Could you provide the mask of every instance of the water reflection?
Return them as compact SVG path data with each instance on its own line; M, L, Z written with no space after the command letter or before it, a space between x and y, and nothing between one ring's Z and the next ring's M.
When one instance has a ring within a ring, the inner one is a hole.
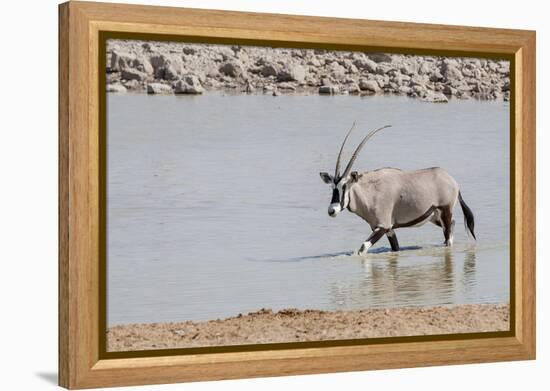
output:
M465 254L465 259L463 267L463 274L464 282L468 285L475 283L476 275L476 253L474 248L469 248Z
M389 252L382 258L373 257L359 260L362 272L361 277L351 280L334 280L329 284L330 302L336 308L355 308L359 305L372 308L383 307L434 305L452 304L461 301L459 296L464 287L470 286L475 282L476 268L476 255L475 248L470 248L463 251L455 251L451 248L434 248L429 257L423 257L423 261L419 262L416 257L407 256L406 252Z

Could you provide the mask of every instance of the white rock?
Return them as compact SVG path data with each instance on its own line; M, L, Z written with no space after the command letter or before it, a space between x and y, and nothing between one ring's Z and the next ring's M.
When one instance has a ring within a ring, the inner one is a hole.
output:
M457 90L453 87L449 85L445 85L443 88L443 93L448 96L451 96L455 94Z
M353 94L361 93L360 92L360 88L358 84L354 82L352 83L350 83L346 88L348 93Z
M320 89L318 90L319 94L329 94L334 95L332 94L337 94L339 91L338 87L330 85L324 85L318 88Z
M108 84L106 87L106 92L115 93L123 93L127 92L127 88L120 84Z
M333 61L329 66L330 71L331 69L331 75L332 75L334 79L344 79L346 76L346 68L338 63L339 62Z
M168 65L169 61L167 55L163 54L157 54L150 57L150 63L151 63L153 67L155 72L157 72L157 69L162 68L163 68Z
M354 65L359 69L365 70L370 73L375 73L377 70L378 65L372 60L368 58L358 58L354 61Z
M177 80L179 76L176 67L172 64L168 64L164 69L164 77L162 77L166 80Z
M121 78L128 81L133 80L142 81L146 79L147 78L147 74L136 69L132 69L128 68L121 71Z
M114 50L111 55L111 59L110 68L113 71L120 71L129 67L130 67L130 63L136 59L136 55L128 52L122 51Z
M387 62L391 62L393 60L392 59L391 55L384 53L370 53L366 55L368 58L377 63Z
M139 90L142 85L141 84L138 80L132 80L126 81L128 80L124 80L122 81L125 87L129 90Z
M379 91L380 91L380 87L377 81L373 80L361 79L359 82L359 88L363 91L365 91L375 93Z
M293 83L289 82L282 82L277 84L277 88L280 89L285 90L289 90L293 91L296 90L296 86Z
M448 99L443 93L431 91L428 91L422 98L423 101L434 103L447 103Z
M424 96L426 93L426 87L422 85L415 85L410 88L412 88L412 92L416 93L419 96Z
M462 80L464 76L463 75L461 71L455 66L447 66L445 70L444 75L447 80Z
M309 65L315 67L319 67L321 66L321 62L315 57L313 57L307 61L307 65Z
M300 65L290 65L285 68L278 73L277 76L277 81L296 81L300 83L304 81L306 74L304 67Z
M172 93L173 91L171 86L166 84L158 83L148 83L147 86L147 93L150 94L163 94Z
M378 64L376 71L376 73L380 75L384 75L395 69L391 66L386 64Z
M424 87L429 82L429 78L425 75L419 76L421 75L413 75L410 80L410 81L409 85L412 87L416 86L420 86Z
M398 92L402 94L407 94L411 93L411 88L407 86L401 86L398 88Z
M429 74L433 73L435 70L435 68L431 62L422 62L418 70L418 72L420 75Z
M149 75L153 75L154 73L154 69L150 62L149 61L145 56L140 56L133 62L136 64L136 68L141 71Z
M271 64L267 64L262 67L260 72L262 76L266 77L273 76L277 76L280 70L280 66Z
M219 72L225 75L232 77L236 77L242 74L243 70L242 71L242 67L239 63L235 62L228 62L224 64L219 68Z
M174 92L177 94L200 94L204 92L204 89L201 84L197 76L193 75L185 75L182 79L178 80L174 85Z

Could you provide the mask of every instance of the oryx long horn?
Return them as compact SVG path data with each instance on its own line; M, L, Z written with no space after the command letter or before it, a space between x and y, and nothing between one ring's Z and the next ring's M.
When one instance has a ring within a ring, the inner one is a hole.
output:
M351 128L350 129L346 135L341 146L338 156L336 164L335 173L335 179L339 178L339 172L340 168L341 158L345 144L347 140L355 126L356 122L357 121L354 121Z
M382 130L386 128L391 127L391 125L388 125L381 127L372 131L363 139L354 152L348 164L345 169L344 173L341 177L346 177L349 173L350 172L353 165L353 164L364 145L373 135Z

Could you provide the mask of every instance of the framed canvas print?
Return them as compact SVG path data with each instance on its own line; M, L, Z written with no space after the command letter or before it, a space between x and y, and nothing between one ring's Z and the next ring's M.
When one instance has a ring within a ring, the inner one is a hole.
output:
M79 2L60 4L60 307L60 386L82 388L527 359L535 358L535 32L527 31Z

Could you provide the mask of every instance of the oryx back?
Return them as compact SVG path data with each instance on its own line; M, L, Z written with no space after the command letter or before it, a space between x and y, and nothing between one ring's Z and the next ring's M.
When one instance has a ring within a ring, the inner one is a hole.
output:
M363 218L373 227L380 226L387 228L418 225L434 217L438 212L438 208L445 207L453 208L457 200L459 190L456 181L443 169L436 167L412 171L404 171L393 168L384 168L362 173L358 181L350 191L350 202L349 209Z

